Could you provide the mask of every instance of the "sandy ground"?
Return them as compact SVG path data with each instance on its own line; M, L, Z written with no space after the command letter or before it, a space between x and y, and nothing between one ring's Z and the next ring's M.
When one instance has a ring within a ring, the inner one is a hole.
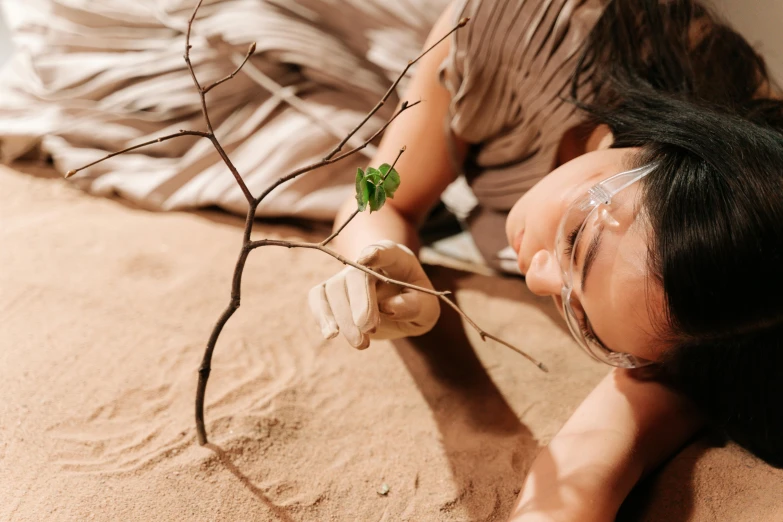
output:
M551 374L543 374L519 356L501 346L481 343L471 330L465 334L458 318L447 312L436 331L421 338L397 343L379 342L359 353L340 340L324 342L305 308L307 289L339 269L337 262L318 252L265 248L252 255L245 272L243 305L228 325L218 345L207 395L208 428L213 444L200 448L195 442L193 406L197 367L211 326L228 301L231 273L240 242L240 220L214 212L157 214L135 209L118 201L89 197L60 181L5 169L0 170L0 509L1 520L253 521L462 521L503 520L538 449L550 439L589 390L608 371L579 352L548 301L530 295L521 281L473 275L438 267L429 270L437 287L455 289L458 302L484 328L519 344L550 366ZM697 440L636 492L621 520L746 522L783 520L783 471L767 467L734 447L716 448ZM289 226L258 224L258 237L315 238L312 234Z

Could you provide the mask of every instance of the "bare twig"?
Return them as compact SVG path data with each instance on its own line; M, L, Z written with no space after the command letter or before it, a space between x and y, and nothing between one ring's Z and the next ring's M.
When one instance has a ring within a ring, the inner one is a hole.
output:
M230 302L217 320L209 337L199 370L199 374L195 405L195 412L198 440L202 446L208 442L204 420L204 403L206 387L211 370L211 361L217 341L225 325L241 304L241 285L244 268L250 252L262 246L280 246L288 248L307 248L321 251L348 265L363 271L382 281L436 296L458 312L480 335L482 340L491 339L520 353L543 370L547 371L544 365L508 343L483 331L449 298L450 292L433 290L393 279L348 259L326 246L358 213L358 209L331 235L319 243L313 243L268 239L250 241L256 212L259 205L270 192L282 184L303 174L344 159L364 149L377 137L402 113L421 102L410 103L403 101L398 109L376 132L353 148L340 154L343 146L360 130L388 99L409 68L452 33L467 23L468 19L464 18L447 34L423 52L406 66L383 97L361 122L355 126L339 144L319 162L301 167L278 179L255 199L215 135L207 110L206 95L210 90L234 77L246 63L255 50L255 44L251 45L244 59L231 74L214 82L205 88L201 86L190 60L190 37L193 24L203 0L198 0L187 26L184 60L199 94L202 112L208 131L183 131L155 139L114 153L83 167L68 172L65 177L70 177L78 171L115 156L148 145L187 135L208 138L233 175L248 201L248 206L241 248L233 273ZM389 170L391 172L404 151L403 146Z
M339 161L362 150L365 147L384 131L396 118L406 110L418 105L420 100L409 105L407 101L402 103L401 107L391 118L366 140L360 145L344 153L339 156L328 159L324 159L316 163L302 167L280 178L266 189L255 201L258 203L263 200L269 193L282 184L303 174L319 168Z
M349 260L335 251L325 247L326 241L319 243L295 242L293 241L265 239L251 242L244 247L250 250L264 246L278 246L290 248L303 248L319 250L333 257L344 264L351 266L375 277L385 283L393 284L436 296L462 316L468 324L476 330L483 341L489 338L509 348L518 353L534 364L544 372L548 372L548 368L541 362L509 343L483 330L448 297L452 293L448 291L438 291L390 278L365 266ZM356 211L339 229L343 229L357 213ZM334 237L338 233L334 233L330 238Z
M188 69L199 94L201 103L202 113L208 128L209 134L214 134L213 130L207 109L204 89L201 86L195 74L190 58L190 50L192 46L190 44L190 39L192 27L197 13L201 6L203 0L199 0L188 22L186 36L186 44L184 58Z
M397 156L391 165L389 169L383 177L381 181L381 185L385 182L389 175L394 171L394 167L395 167L402 154L406 151L407 146L403 146L400 150Z
M358 125L324 158L325 160L334 157L350 139L385 103L410 68L433 49L458 29L465 26L468 22L470 18L462 18L455 27L428 48L423 51L414 59L409 62L381 99Z
M545 372L549 371L545 364L539 361L508 342L485 331L472 319L453 301L448 297L452 292L434 290L390 278L372 269L354 262L325 246L325 241L318 243L307 243L295 241L287 241L276 239L261 239L247 244L245 248L251 250L264 246L279 246L289 248L308 248L320 251L333 257L345 265L351 266L375 277L382 282L400 286L435 296L455 310L473 329L477 331L482 341L490 339L513 350ZM343 229L350 219L339 228Z
M438 291L390 278L365 266L349 260L343 256L325 246L325 241L320 243L312 243L281 240L264 239L250 242L245 248L249 250L264 246L279 246L289 248L302 248L319 250L333 257L344 264L351 266L375 277L385 283L393 284L436 296L460 314L479 334L482 340L491 339L509 348L523 356L544 372L548 372L548 368L541 362L507 342L483 330L448 297L452 293L448 291ZM343 225L341 229L351 220L349 219ZM356 215L356 211L352 216Z
M340 234L345 227L361 212L360 207L359 209L357 205L357 208L346 220L338 229L320 243L318 243L322 246L324 246L334 239L338 234Z
M186 44L184 58L192 79L198 91L200 99L203 117L207 126L209 138L212 142L214 147L233 175L249 204L252 204L254 198L250 192L243 179L217 139L208 113L206 102L206 94L214 85L206 89L202 87L198 80L190 59L190 38L193 23L203 0L199 0L188 22L186 37ZM248 49L248 58L255 50L255 43ZM237 73L246 60L229 76L232 76ZM221 80L215 83L221 83Z
M250 46L242 62L238 65L234 71L225 77L221 79L216 81L204 89L203 92L205 94L215 87L233 78L242 68L246 64L248 60L256 50L256 42L253 42Z
M449 295L451 291L437 291L390 278L365 266L350 260L335 251L330 249L319 243L300 242L284 240L263 239L251 242L244 247L251 250L264 246L278 246L290 248L298 248L313 249L321 251L333 257L342 263L353 267L371 275L383 282L400 286L439 297Z
M127 148L107 155L100 159L76 169L69 170L65 175L66 179L71 177L80 171L111 158L149 145L166 141L175 138L183 136L196 136L206 138L210 137L208 133L197 131L180 130L179 132L172 134L156 138Z
M524 357L529 361L534 364L540 369L545 372L549 371L545 365L525 352L505 341L483 330L452 301L444 296L440 296L441 300L448 304L453 309L461 315L479 334L483 342L488 338L497 342L511 349Z

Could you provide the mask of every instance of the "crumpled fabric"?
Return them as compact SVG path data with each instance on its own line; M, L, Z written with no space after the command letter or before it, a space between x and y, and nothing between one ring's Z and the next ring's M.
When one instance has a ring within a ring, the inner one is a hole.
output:
M238 75L207 93L208 111L216 134L254 196L286 173L321 159L377 102L411 57L415 57L447 0L407 0L399 3L379 0L205 0L191 30L191 59L202 86L230 74L243 58L251 42L257 42L257 51ZM5 0L2 5L17 51L0 78L0 157L5 162L38 154L52 159L58 172L65 173L113 152L181 129L206 130L198 96L183 59L187 22L196 3L192 0L24 0ZM235 180L207 139L181 137L116 157L78 173L72 180L84 189L98 195L117 194L147 208L162 210L186 209L213 205L244 215L248 205ZM342 201L352 193L356 167L365 165L374 148L369 147L361 154L302 176L275 190L258 208L258 216L288 216L324 220L332 219ZM402 81L398 92L347 146L359 144L381 126L391 114L405 85Z

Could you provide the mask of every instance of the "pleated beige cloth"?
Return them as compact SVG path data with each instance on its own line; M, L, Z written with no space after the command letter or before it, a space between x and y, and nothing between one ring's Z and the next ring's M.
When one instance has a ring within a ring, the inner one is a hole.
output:
M193 27L192 60L203 85L234 70L250 42L257 41L257 52L239 75L209 93L208 102L215 131L255 195L287 171L321 158L374 104L410 58L417 55L429 30L449 0L206 0ZM195 3L191 0L100 0L6 0L3 5L18 50L0 83L0 152L5 162L37 150L51 156L61 173L80 166L110 152L182 129L202 129L199 100L182 59L186 22ZM585 39L599 17L607 0L458 0L454 19L470 16L473 21L452 37L452 52L441 68L441 79L453 97L445 131L475 146L463 169L484 215L493 215L493 242L502 241L502 224L495 226L519 197L551 170L562 133L579 121L576 109L561 99ZM206 140L180 138L108 160L77 175L76 181L95 194L119 194L149 208L168 210L214 205L243 214L247 204L229 172ZM357 156L351 161L310 173L275 191L259 210L259 215L331 219L341 201L352 193L354 170L368 160ZM382 125L394 104L390 103L364 130L365 137Z
M208 105L215 132L255 195L281 176L302 165L321 159L376 103L410 58L417 56L430 29L446 5L446 0L416 0L390 3L383 0L205 0L193 27L191 56L198 76L205 85L230 73L241 60L251 42L257 41L257 51L242 73L208 93ZM0 80L0 152L5 163L38 151L53 158L56 168L63 173L114 151L183 129L204 129L198 96L183 61L186 24L196 0L5 0L4 14L12 30L16 53ZM215 205L244 215L248 205L229 172L207 140L179 138L117 157L77 174L74 181L95 194L118 194L148 208L169 210ZM358 155L350 160L303 176L275 191L259 209L258 215L332 219L341 200L350 195L357 166L366 164L368 158ZM398 101L395 97L351 144L360 143L384 122Z

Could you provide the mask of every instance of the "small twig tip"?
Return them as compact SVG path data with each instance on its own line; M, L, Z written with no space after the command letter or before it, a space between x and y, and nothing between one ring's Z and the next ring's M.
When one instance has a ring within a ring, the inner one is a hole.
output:
M255 53L256 47L256 42L252 42L248 50L248 56L249 56Z
M457 25L457 27L464 27L470 20L470 18L468 17L464 17L460 19Z
M64 178L67 179L71 177L76 174L77 170L73 169L65 173Z

